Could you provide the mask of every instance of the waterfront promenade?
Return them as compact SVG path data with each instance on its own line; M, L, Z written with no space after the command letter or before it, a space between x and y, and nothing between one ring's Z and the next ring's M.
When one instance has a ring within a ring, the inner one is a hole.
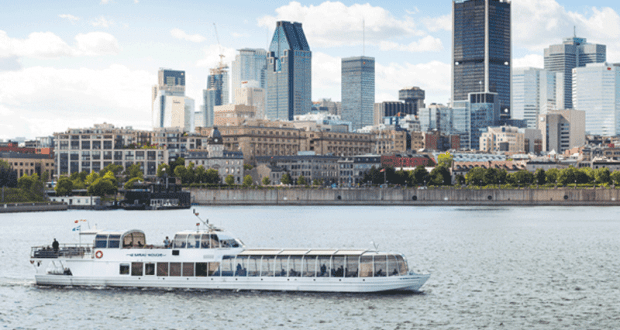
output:
M441 206L620 206L620 190L616 189L589 188L583 189L568 188L546 189L459 189L442 188L430 189L396 188L360 188L320 189L296 188L270 189L203 189L191 188L192 203L203 205L398 205Z

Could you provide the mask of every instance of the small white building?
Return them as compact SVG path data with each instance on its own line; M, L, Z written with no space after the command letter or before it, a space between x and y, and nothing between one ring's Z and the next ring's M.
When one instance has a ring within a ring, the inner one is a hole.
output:
M101 198L98 196L53 196L55 197L50 197L50 201L63 203L67 205L84 206L97 206L101 205Z

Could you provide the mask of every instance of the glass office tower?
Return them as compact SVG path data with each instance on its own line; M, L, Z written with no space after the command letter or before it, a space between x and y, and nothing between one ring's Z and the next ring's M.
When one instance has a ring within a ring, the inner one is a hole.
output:
M494 92L498 94L503 117L510 118L511 90L511 2L502 0L453 0L453 41L452 82L452 101L468 100L468 93Z
M251 49L246 48L242 49L239 49L234 61L232 63L232 80L231 95L233 104L236 102L235 95L237 88L241 88L243 82L248 82L255 81L261 89L265 90L267 82L266 80L267 62L267 51L263 49Z
M312 55L301 24L296 22L278 21L276 27L269 50L267 74L267 88L266 117L270 119L293 120L294 116L308 113L312 108L311 95L311 75Z
M203 91L204 113L203 117L204 121L201 126L204 127L212 127L214 118L214 107L217 106L229 104L229 78L226 66L221 66L211 70L207 80L207 89Z
M371 57L351 57L349 58L343 58L341 64L341 98L342 102L341 119L352 122L352 130L354 131L363 127L373 125L373 117L375 98L375 59Z

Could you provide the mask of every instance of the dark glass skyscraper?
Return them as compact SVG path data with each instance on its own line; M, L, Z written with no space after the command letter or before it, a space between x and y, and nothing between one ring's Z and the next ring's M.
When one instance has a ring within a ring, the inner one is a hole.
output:
M269 50L267 74L267 88L266 117L270 119L293 120L295 115L307 114L311 109L311 67L312 55L300 22L293 23L284 21L278 21Z
M506 0L453 0L453 50L452 73L452 101L468 100L468 93L493 92L498 93L503 116L510 117L511 83L511 2Z
M375 59L371 57L351 57L349 58L343 58L341 64L341 98L342 102L341 119L352 122L352 130L356 130L366 126L373 125L373 118L375 98Z

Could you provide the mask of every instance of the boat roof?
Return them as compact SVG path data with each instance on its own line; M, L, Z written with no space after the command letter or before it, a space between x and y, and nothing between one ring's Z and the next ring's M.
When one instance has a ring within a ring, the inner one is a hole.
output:
M359 255L357 256L372 254L389 254L386 252L380 252L368 250L354 249L341 250L339 249L245 249L236 256L252 256L259 255L263 256L268 255L311 255L315 256L350 255Z

